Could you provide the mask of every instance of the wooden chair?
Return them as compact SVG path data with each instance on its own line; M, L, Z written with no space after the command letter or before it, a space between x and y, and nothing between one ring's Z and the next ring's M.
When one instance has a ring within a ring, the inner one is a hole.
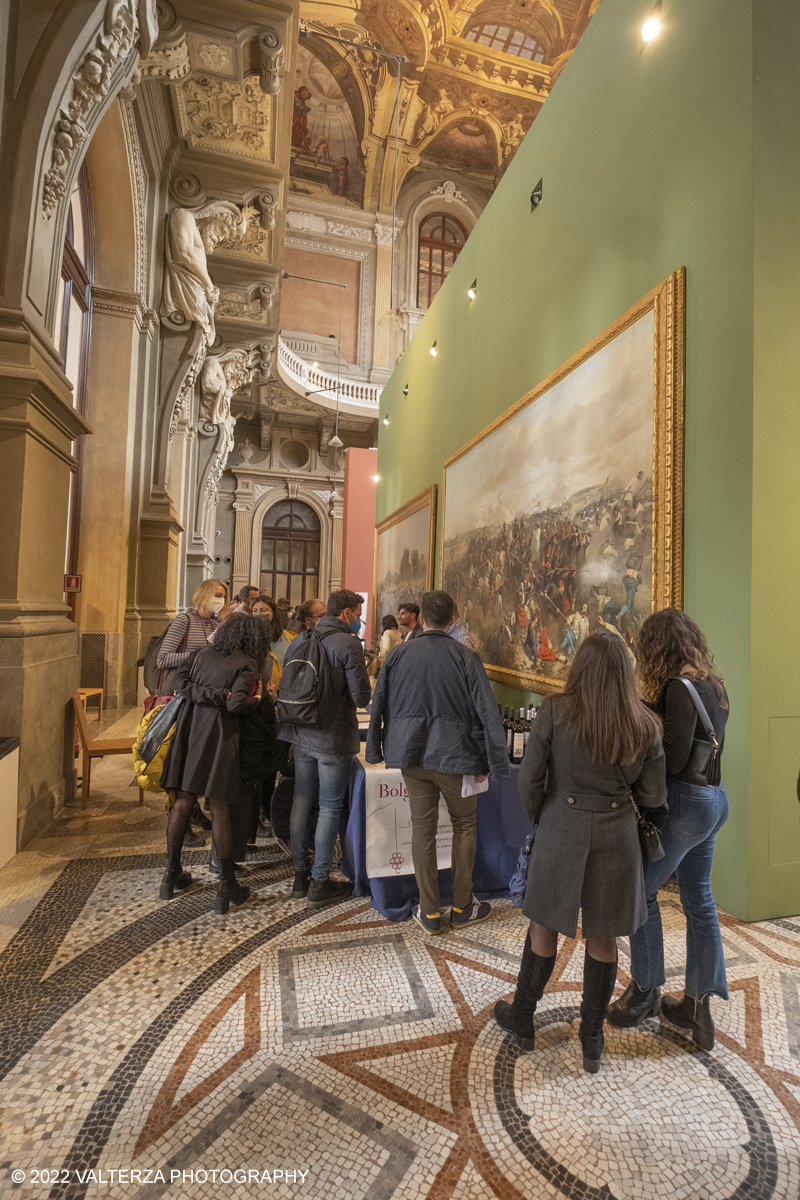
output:
M73 705L83 753L82 778L82 797L87 798L90 793L91 760L111 755L131 754L135 738L130 738L107 740L94 740L90 734L81 696L77 693L73 696ZM144 798L143 789L139 786L139 804L143 803Z

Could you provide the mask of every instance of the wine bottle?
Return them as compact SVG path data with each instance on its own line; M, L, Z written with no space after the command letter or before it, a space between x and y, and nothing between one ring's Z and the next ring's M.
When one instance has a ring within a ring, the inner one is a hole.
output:
M530 706L526 713L525 729L524 734L524 745L526 749L527 746L532 726L532 710Z
M512 758L513 752L513 727L512 714L510 708L506 709L507 714L505 724L507 751L510 759Z
M524 709L520 708L518 718L514 724L512 761L517 764L521 763L524 753L524 733L525 729L524 716Z

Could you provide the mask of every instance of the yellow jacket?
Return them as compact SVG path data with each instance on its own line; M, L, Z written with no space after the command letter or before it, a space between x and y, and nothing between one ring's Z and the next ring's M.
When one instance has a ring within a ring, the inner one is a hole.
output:
M270 651L269 658L272 664L272 681L277 689L279 686L282 675L282 668L276 656ZM283 630L288 641L291 643L298 633L287 630Z
M143 717L132 750L134 767L138 785L145 790L155 793L163 792L160 781L166 756L174 730L174 726L163 743L153 760L148 764L144 763L139 754L139 747L142 739L154 717L165 706L161 705L155 707Z

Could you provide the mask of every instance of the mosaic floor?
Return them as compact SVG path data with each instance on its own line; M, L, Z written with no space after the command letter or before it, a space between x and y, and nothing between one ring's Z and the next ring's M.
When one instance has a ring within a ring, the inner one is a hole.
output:
M509 902L498 901L490 921L466 931L430 939L412 922L390 925L357 899L316 913L289 897L291 869L269 843L252 864L250 902L221 919L214 916L206 849L185 854L196 883L168 905L156 899L163 862L164 815L156 796L140 808L128 763L111 758L93 767L93 794L85 809L71 809L0 873L2 1132L0 1196L128 1198L246 1196L426 1200L535 1200L562 1196L583 1200L796 1200L800 1194L800 919L746 925L722 915L732 1001L714 1004L719 1040L713 1054L699 1053L680 1032L655 1019L632 1033L607 1028L606 1053L598 1076L583 1073L575 1028L583 950L571 940L561 943L556 970L537 1016L538 1051L520 1057L491 1019L493 1002L512 990L526 923ZM680 992L683 921L676 895L662 894L672 991ZM123 737L133 716L111 713L104 735ZM621 941L619 988L626 986L627 943Z

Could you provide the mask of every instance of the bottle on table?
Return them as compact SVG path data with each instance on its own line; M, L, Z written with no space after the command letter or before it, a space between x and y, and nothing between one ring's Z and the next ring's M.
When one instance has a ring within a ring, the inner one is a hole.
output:
M525 746L524 742L525 732L525 716L524 709L520 708L518 712L517 718L514 722L513 727L512 762L518 764L522 762Z

